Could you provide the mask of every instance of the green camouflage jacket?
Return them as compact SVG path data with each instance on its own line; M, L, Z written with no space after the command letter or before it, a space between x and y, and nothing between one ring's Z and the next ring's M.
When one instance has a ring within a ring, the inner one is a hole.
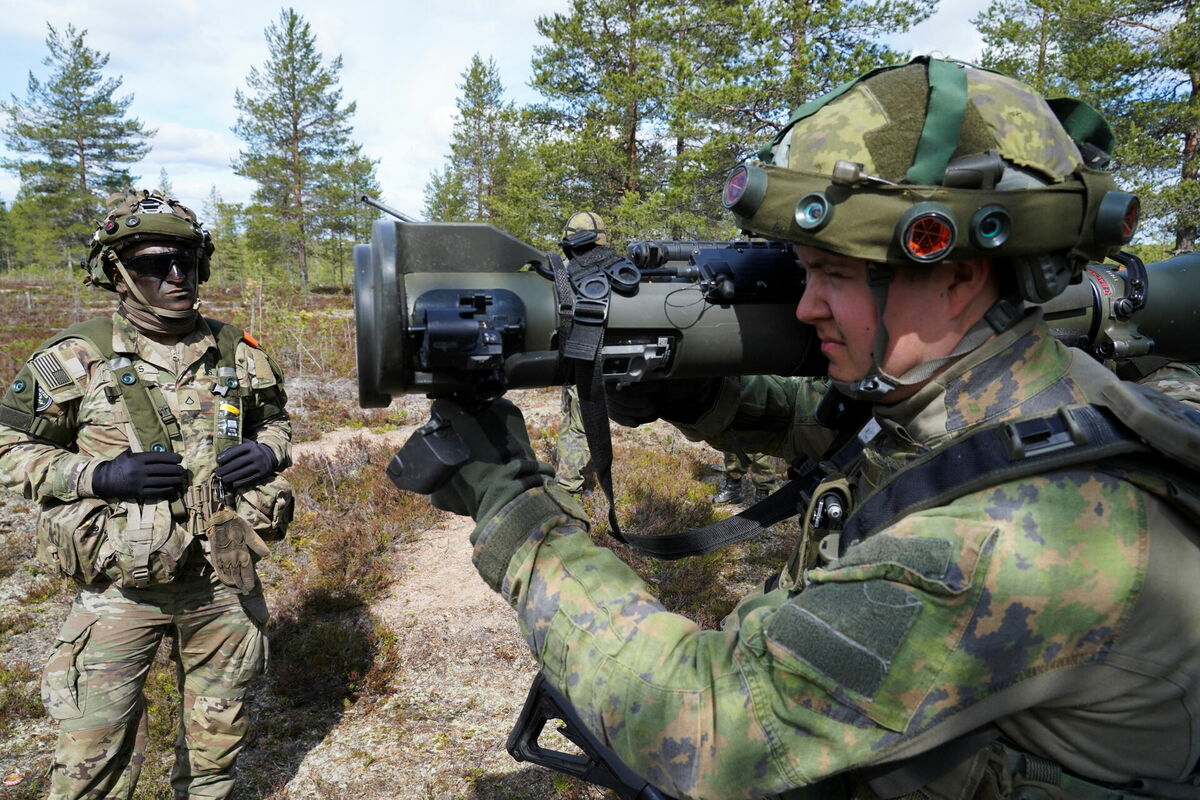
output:
M91 479L97 465L131 448L131 439L136 440L124 402L110 402L104 389L113 387L113 374L100 352L84 339L70 338L51 346L55 360L38 359L47 351L35 352L30 360L37 361L35 414L64 425L74 432L74 442L61 447L0 423L0 483L42 503L39 537L48 524L64 548L73 532L88 526L100 513L119 513L91 494ZM157 384L180 425L183 440L173 448L182 455L190 488L208 485L215 469L214 434L218 396L214 392L218 354L216 339L203 319L177 346L160 345L140 335L123 315L113 313L113 352L129 357L142 382ZM285 400L281 375L263 351L244 338L237 345L235 367L239 381L252 388L252 403L269 396L282 409ZM244 492L238 499L238 513L264 532L270 527L268 518L282 494L291 495L282 476ZM285 410L245 427L243 434L271 448L281 470L290 464L291 425ZM157 527L175 526L187 529L179 538L184 548L202 523L190 502L191 517L183 524L171 522L166 502L146 506ZM94 578L83 564L82 578ZM70 574L70 562L60 565Z
M552 487L523 493L476 531L476 558L491 537L526 531L503 576L501 591L518 612L521 628L548 677L631 767L671 795L710 798L757 797L815 783L833 775L922 753L992 722L1018 747L1042 755L1087 778L1117 782L1139 776L1181 781L1200 758L1200 551L1196 527L1166 501L1170 482L1141 474L1114 475L1076 467L996 486L899 520L826 566L809 570L803 591L778 590L744 601L719 631L701 630L685 617L667 612L632 570L590 540L581 510ZM962 360L911 399L877 411L878 432L852 476L860 490L885 483L898 466L986 425L1039 413L1088 399L1082 352L1065 349L1034 316ZM812 421L818 393L809 379L728 379L714 408L686 431L724 449L734 439L742 448L790 458L819 450L828 438Z

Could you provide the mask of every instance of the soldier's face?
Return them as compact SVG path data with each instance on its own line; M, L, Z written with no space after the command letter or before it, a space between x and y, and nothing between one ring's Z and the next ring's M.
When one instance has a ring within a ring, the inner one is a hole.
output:
M917 365L949 354L968 328L983 314L972 316L983 301L975 296L984 284L989 286L986 262L940 263L919 270L899 269L890 285L884 318L889 337L888 349L879 362L885 372L898 377ZM806 289L795 313L798 319L815 327L822 351L829 361L829 377L845 381L856 381L866 376L871 366L877 320L876 306L867 281L867 262L798 244L794 250L807 275ZM898 400L912 392L898 392L888 397ZM983 269L982 283L976 270Z
M198 260L196 251L177 247L170 244L141 243L120 253L120 257L135 284L150 305L168 310L182 311L190 309L196 300L198 289ZM129 291L123 283L117 283L117 290L123 295Z

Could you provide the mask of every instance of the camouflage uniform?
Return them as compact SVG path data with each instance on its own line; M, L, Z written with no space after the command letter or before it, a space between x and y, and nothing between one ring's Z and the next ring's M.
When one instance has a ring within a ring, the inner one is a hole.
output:
M723 465L725 476L734 481L740 481L748 472L755 489L769 489L774 481L774 471L771 456L761 453L754 453L746 454L739 451L723 451Z
M583 512L553 488L528 490L480 525L474 538L478 564L494 539L520 542L498 582L544 672L633 769L671 795L712 798L757 797L821 782L835 775L861 776L859 768L920 754L992 722L1021 750L1038 753L1091 780L1122 782L1136 777L1183 781L1200 756L1200 596L1198 528L1172 505L1168 481L1132 468L1120 475L1074 467L985 489L903 519L794 583L743 602L720 631L702 631L687 618L667 612L632 570L590 541ZM1089 400L1088 357L1062 346L1032 317L973 352L906 401L875 409L880 430L849 474L857 495L869 491L913 459L986 425ZM812 417L820 394L809 379L727 378L712 410L684 431L718 446L729 440L788 459L818 451L824 438ZM994 745L971 756L949 787L936 785L925 795L970 797L1001 755Z
M573 494L581 493L584 485L584 472L590 461L590 457L580 408L577 388L573 386L562 386L561 405L562 416L557 441L557 464L556 479L559 486Z
M266 669L266 608L260 586L241 596L218 580L206 555L208 540L203 537L215 464L214 431L217 403L217 343L203 319L175 346L159 344L143 336L121 314L113 314L113 351L128 356L142 381L157 384L181 427L182 439L175 447L188 471L187 519L173 522L167 503L110 503L90 495L91 477L99 463L138 446L125 403L109 401L114 372L93 345L80 338L65 339L52 347L70 378L47 390L38 385L37 415L68 425L76 434L71 447L59 447L11 427L0 425L0 483L43 503L39 521L39 555L48 567L76 577L79 590L43 674L43 697L48 713L62 724L51 780L51 798L114 798L131 796L142 761L146 724L141 688L162 636L170 636L184 705L172 782L177 798L224 798L232 790L232 769L246 734L245 696L251 680ZM253 390L245 415L252 420L255 404L270 397L280 411L245 427L242 435L270 448L281 471L290 463L290 422L283 410L282 377L263 352L245 339L236 347L236 379ZM134 515L155 520L156 541L178 541L181 553L156 552L149 586L127 589L106 526L131 524ZM238 493L236 509L263 538L270 538L287 523L291 492L278 474L272 480Z

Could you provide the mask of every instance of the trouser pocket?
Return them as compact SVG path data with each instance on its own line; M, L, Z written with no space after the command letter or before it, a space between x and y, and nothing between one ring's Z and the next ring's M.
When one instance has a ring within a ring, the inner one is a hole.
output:
M75 613L69 615L58 635L55 647L43 671L41 693L45 709L52 718L62 721L82 717L86 706L87 690L86 674L79 668L79 657L87 643L92 628L99 618L95 614Z

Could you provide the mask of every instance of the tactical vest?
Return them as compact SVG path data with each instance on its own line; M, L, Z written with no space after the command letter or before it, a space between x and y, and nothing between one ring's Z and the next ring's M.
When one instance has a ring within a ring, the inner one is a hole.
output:
M95 570L110 561L105 574L123 586L138 587L173 581L202 520L194 519L214 510L223 498L214 499L214 480L188 488L186 495L170 502L110 504L100 498L86 498L69 503L45 502L38 520L38 557L46 566L89 583L101 577ZM38 382L55 389L70 380L58 360L49 350L66 339L83 339L101 354L112 374L112 383L103 389L110 404L123 403L130 419L132 451L174 452L183 441L181 428L158 385L141 379L130 358L117 354L112 348L113 326L111 317L99 317L72 326L45 341L18 374L0 406L0 422L62 448L73 449L76 432L70 424L37 414L42 396ZM204 318L217 341L218 355L214 393L221 397L214 414L214 454L240 443L246 424L254 425L283 411L279 394L265 394L248 406L253 390L236 377L236 350L245 333L235 326Z

